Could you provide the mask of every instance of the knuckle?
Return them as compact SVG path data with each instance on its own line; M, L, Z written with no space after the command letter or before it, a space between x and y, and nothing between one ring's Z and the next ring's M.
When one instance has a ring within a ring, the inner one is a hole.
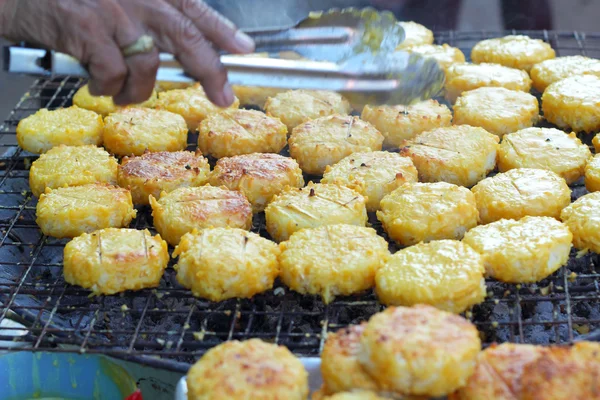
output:
M195 19L203 19L210 15L212 10L207 4L202 1L192 0L179 0L180 4L180 11L190 18Z
M185 46L189 44L197 41L201 37L199 32L191 20L183 17L178 19L178 25L176 33L177 42Z

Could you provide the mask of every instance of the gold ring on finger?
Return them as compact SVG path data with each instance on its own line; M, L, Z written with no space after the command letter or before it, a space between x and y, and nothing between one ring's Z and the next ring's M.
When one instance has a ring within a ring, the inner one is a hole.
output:
M154 48L154 42L152 37L148 35L143 35L133 43L129 45L122 48L121 50L124 57L129 57L134 55L147 53L151 52Z

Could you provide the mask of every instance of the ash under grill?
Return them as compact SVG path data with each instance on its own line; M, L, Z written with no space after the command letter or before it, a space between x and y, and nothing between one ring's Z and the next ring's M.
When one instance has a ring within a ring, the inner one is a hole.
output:
M74 92L85 83L77 78L58 80L38 79L0 127L0 303L0 319L17 318L27 326L27 335L19 338L25 350L76 351L113 355L183 372L207 349L226 340L256 337L284 345L299 356L318 356L327 332L367 319L382 309L372 292L358 296L338 298L326 307L317 297L299 295L278 284L274 290L247 300L230 300L215 304L195 297L177 284L172 267L166 271L159 288L113 296L90 297L87 291L65 284L62 274L62 252L66 241L43 236L35 223L35 199L31 194L28 183L28 168L34 157L16 146L15 131L18 121L43 107L52 109L69 106ZM529 285L509 285L489 280L487 284L489 295L485 302L477 306L467 315L478 327L486 344L505 341L541 344L570 342L578 336L600 327L600 291L597 268L600 258L592 253L577 258L574 250L568 264L544 281ZM527 31L523 32L436 32L437 43L446 43L458 47L467 55L478 40L515 33L521 33L548 41L560 56L580 54L600 58L600 34L590 35L574 32ZM151 228L152 219L148 208L139 208L138 216L130 226L138 229ZM263 214L255 217L253 231L267 237ZM587 193L580 182L573 186L573 199ZM0 340L12 340L11 329L0 331ZM371 214L370 222L387 239L375 217ZM189 142L195 146L196 136L191 134ZM581 138L589 144L591 136Z

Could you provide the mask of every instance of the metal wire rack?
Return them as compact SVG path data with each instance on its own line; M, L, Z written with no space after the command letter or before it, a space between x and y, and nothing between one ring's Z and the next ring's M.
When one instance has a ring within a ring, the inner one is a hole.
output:
M215 304L195 297L177 284L171 266L166 272L158 288L112 296L90 297L88 291L65 284L62 275L62 252L66 241L43 236L35 223L36 200L31 194L28 183L28 168L35 157L16 146L15 131L18 121L43 107L53 109L69 106L74 92L85 83L73 77L59 80L38 79L31 87L0 127L0 323L4 318L17 319L27 327L25 331L7 328L0 331L0 341L19 341L19 350L74 351L106 354L183 372L207 349L226 340L256 337L284 345L300 356L317 356L322 347L326 333L368 318L382 308L372 293L339 299L326 306L316 297L299 295L278 284L274 290L247 300L230 300ZM597 256L588 254L578 257L574 251L568 265L544 281L529 285L505 285L491 280L487 282L489 297L466 315L479 327L485 343L510 341L541 344L571 342L578 336L600 327L600 288L598 284ZM521 33L548 41L560 56L580 54L600 58L600 35L569 32L534 31ZM437 42L459 47L467 56L476 41L518 32L437 32ZM149 210L142 208L131 226L140 229L153 226ZM263 215L257 215L253 230L265 235ZM586 193L582 183L573 186L573 199ZM375 218L370 217L373 225L385 236ZM0 350L9 350L11 346L0 345ZM190 143L195 143L195 137L190 134Z

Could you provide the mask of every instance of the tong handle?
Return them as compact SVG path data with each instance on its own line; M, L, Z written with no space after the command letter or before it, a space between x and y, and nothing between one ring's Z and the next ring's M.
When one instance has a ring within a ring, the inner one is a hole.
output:
M347 42L352 38L353 30L346 27L333 27L318 27L296 28L267 31L258 31L248 32L248 35L252 37L255 42L256 52L275 52L292 50L297 46L309 46L327 44L342 44Z

